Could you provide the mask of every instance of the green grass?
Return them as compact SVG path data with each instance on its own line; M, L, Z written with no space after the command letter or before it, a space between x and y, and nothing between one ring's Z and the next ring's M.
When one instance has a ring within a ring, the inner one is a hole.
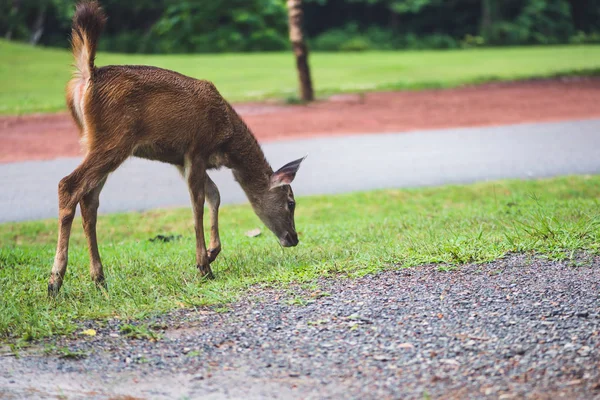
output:
M600 46L560 46L433 51L377 52L351 53L313 53L310 59L317 95L368 90L439 88L498 80L515 80L536 77L550 77L559 75L594 74L600 72ZM171 69L194 77L212 80L229 101L258 100L268 98L291 98L297 91L297 81L293 56L288 53L192 55L146 55L98 54L97 65L120 64L148 64ZM16 114L64 110L64 88L70 76L71 55L67 50L36 48L0 40L0 114Z
M115 317L126 323L174 308L218 305L220 310L254 284L285 286L291 282L311 283L320 276L357 276L390 268L406 267L439 262L441 271L465 263L490 261L512 252L525 252L555 259L569 259L579 252L600 253L600 175L533 181L504 181L472 185L408 190L389 190L334 196L299 198L296 223L302 241L297 248L282 249L269 231L256 238L245 237L244 232L261 225L248 206L228 206L221 209L222 254L212 266L217 280L205 283L195 270L194 239L190 209L169 210L101 216L98 231L109 291L96 290L89 277L87 250L79 219L75 222L71 241L69 265L63 288L56 300L49 300L46 295L47 280L54 255L57 226L56 220L4 224L0 226L0 340L30 339L82 330L77 321ZM158 234L182 235L180 239L166 243L148 240Z

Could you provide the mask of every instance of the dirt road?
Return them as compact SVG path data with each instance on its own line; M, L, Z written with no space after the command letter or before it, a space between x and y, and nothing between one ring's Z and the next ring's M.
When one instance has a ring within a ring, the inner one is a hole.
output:
M431 90L412 92L371 93L363 95L342 95L308 105L285 106L274 104L240 104L235 106L261 142L312 136L326 136L355 133L396 132L454 127L501 125L528 122L543 122L600 117L600 78L573 78L564 80L559 80L493 84L447 90ZM75 126L67 113L60 114L12 117L0 117L0 163L30 160L42 160L81 155Z

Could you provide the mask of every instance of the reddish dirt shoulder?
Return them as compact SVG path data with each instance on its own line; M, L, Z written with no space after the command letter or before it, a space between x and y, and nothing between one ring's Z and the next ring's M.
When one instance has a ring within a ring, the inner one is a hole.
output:
M260 141L280 140L316 136L407 131L456 127L479 126L594 118L600 117L600 79L582 78L576 79L494 84L445 90L430 90L414 92L392 92L334 96L328 100L307 105L288 106L268 104L237 104L237 109ZM0 163L4 163L28 160L39 160L81 155L76 128L67 113L56 114L10 117L0 117Z

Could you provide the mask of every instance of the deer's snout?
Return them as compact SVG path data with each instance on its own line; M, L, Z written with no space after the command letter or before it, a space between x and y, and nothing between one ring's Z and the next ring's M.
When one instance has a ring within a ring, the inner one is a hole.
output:
M280 240L281 245L284 247L291 247L296 246L299 242L298 236L296 232L287 232Z

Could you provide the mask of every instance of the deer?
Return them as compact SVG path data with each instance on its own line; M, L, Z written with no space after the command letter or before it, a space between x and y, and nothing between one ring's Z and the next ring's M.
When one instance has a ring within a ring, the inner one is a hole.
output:
M100 194L108 176L131 156L167 163L175 166L187 182L193 210L196 242L196 266L203 278L215 279L210 266L221 251L218 223L220 196L218 188L207 174L207 170L229 168L246 195L256 215L278 239L282 247L293 247L299 243L294 218L296 204L291 186L301 163L306 157L295 160L273 171L253 133L234 109L210 81L192 78L173 71L151 66L115 65L95 67L95 59L98 41L108 19L98 1L84 1L77 4L72 23L71 42L75 70L66 88L66 103L78 130L84 158L72 173L61 179L58 185L58 239L56 253L48 284L48 295L54 297L59 293L67 270L69 238L78 203L90 259L90 276L98 287L107 287L97 243L96 228ZM205 201L210 215L210 236L208 250L205 241L203 222Z

